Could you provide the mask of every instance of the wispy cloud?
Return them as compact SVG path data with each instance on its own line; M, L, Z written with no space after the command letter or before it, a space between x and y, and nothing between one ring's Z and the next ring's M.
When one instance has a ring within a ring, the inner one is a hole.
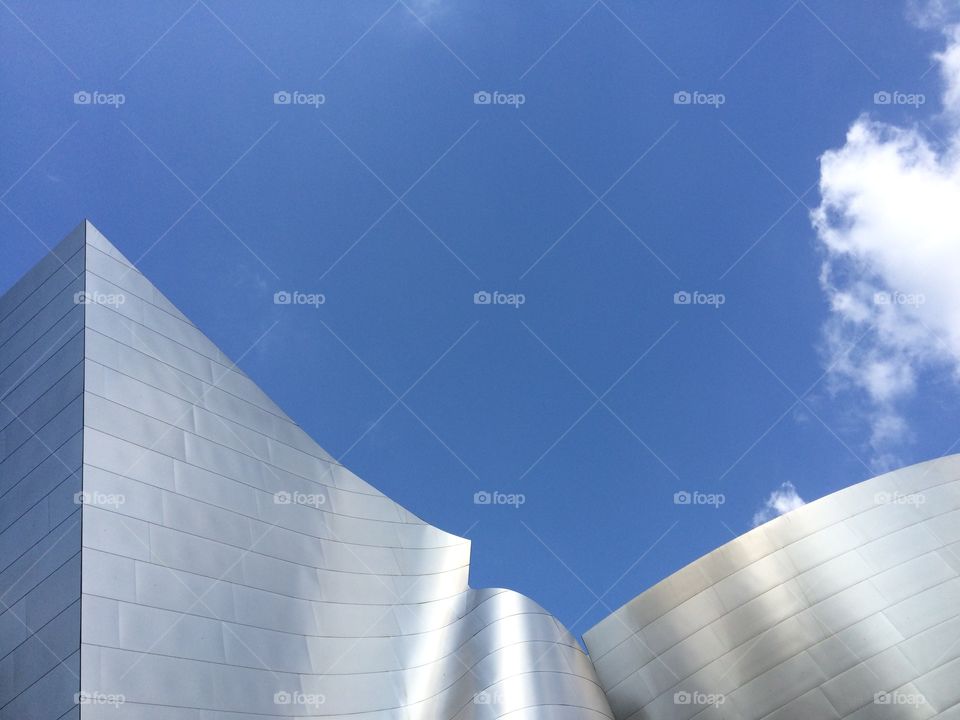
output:
M799 494L793 484L787 481L769 495L761 508L754 513L753 520L754 528L774 518L803 506L807 503Z
M956 0L908 0L908 16L913 23L922 28L933 29L940 28L960 21L960 2Z
M831 367L831 389L836 393L852 393L859 414L869 426L873 465L879 472L899 463L895 452L912 438L900 408L913 395L924 372L947 373L960 381L960 283L956 282L960 261L960 25L946 30L946 48L934 56L943 80L942 111L935 118L933 110L910 128L879 122L864 114L851 125L844 145L821 156L821 205L811 214L824 258L820 281L831 311L823 330L825 364ZM926 18L945 11L956 3L926 3ZM930 127L935 124L946 129L939 138Z

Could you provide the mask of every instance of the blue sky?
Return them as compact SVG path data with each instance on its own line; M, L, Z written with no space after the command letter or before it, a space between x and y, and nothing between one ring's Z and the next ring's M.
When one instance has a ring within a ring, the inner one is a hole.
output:
M931 57L952 42L941 17L912 18L900 3L771 0L767 2L465 2L398 0L275 4L210 0L134 4L2 1L0 20L4 62L0 77L0 290L5 289L86 216L302 426L354 471L429 522L473 539L472 585L511 587L534 597L578 634L651 584L750 527L769 496L788 482L808 501L892 467L950 453L957 439L956 344L945 321L958 306L943 273L950 253L904 254L917 237L875 228L917 227L895 179L913 178L911 161L864 178L848 173L899 143L929 165L930 198L956 197L956 167L943 165L956 123L940 98L955 62ZM870 291L929 295L932 301L911 316L852 311L851 296ZM321 306L274 304L282 290L324 294ZM679 491L724 495L720 506L674 503ZM475 304L475 293L492 292L522 296L523 304ZM524 496L520 505L474 503L483 491ZM867 141L846 134L865 112ZM297 92L300 103L274 104L275 92ZM837 351L864 336L856 352L835 363ZM884 104L881 93L923 94L923 104L898 96ZM956 245L955 234L932 239L926 249ZM502 93L490 104L475 103L477 92ZM74 102L77 92L100 93L89 105ZM828 174L819 158L839 148ZM823 202L819 225L810 215Z

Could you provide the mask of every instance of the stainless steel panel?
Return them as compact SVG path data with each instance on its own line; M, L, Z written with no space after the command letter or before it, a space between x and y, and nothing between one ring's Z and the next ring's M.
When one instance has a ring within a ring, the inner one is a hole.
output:
M9 338L26 325L33 323L35 315L46 305L60 296L64 290L82 275L84 266L85 254L81 247L51 274L16 306L11 308L9 313L5 314L0 321L0 338Z
M903 686L885 692L880 696L884 702L870 702L848 716L853 720L921 720L935 717L939 720L946 720L946 716L938 714L935 708L929 704L914 684L910 683ZM888 698L899 698L910 702L885 702Z
M910 637L941 622L954 617L960 612L960 579L954 578L902 601L885 610L885 614L905 637Z
M0 393L7 393L32 377L35 368L49 361L66 346L72 346L71 355L80 360L83 356L83 312L81 308L74 308L45 332L25 350L17 355L11 354L0 371Z
M122 687L128 702L111 712L100 706L83 706L83 717L210 717L219 711L274 717L349 714L354 717L494 717L506 711L561 706L569 717L611 716L589 662L574 640L534 603L508 592L477 592L467 588L469 542L429 527L338 464L295 425L93 228L88 226L87 283L89 290L125 296L122 305L88 307L84 445L85 491L120 502L84 506L84 586L92 626L115 626L90 635L90 652L84 656L84 677L106 689ZM319 708L275 701L275 693L321 692L326 699ZM476 692L512 683L506 704L473 703Z
M54 720L69 712L74 706L79 684L79 649L62 661L51 670L39 678L7 704L0 708L0 713L4 720L9 719L36 718L46 720Z
M50 276L54 274L73 256L80 250L85 248L85 229L82 224L68 234L50 253L46 255L8 290L0 299L0 318L4 318L36 291Z
M76 302L73 294L83 289L84 252L81 232L75 232L0 300L0 477L0 718L32 718L53 720L70 712L79 688L77 665L80 643L80 510L73 497L80 488L83 370L83 305Z
M70 282L62 293L58 294L54 299L36 311L29 321L13 334L0 338L0 367L4 367L24 353L29 351L41 338L49 337L48 331L53 326L60 324L65 317L69 317L71 321L82 320L86 306L79 305L76 301L76 294L83 291L83 277ZM72 321L67 327L72 327ZM49 340L55 340L56 336Z
M906 657L895 646L865 660L837 677L832 678L821 686L823 692L842 716L848 715L859 708L874 702L876 693L895 688L916 677L916 670Z
M66 483L69 500L64 500L64 492L56 492L53 507L62 508L65 502L73 502L74 493L81 488L73 486L80 482L80 462L82 443L82 432L78 431L59 448L56 455L51 455L11 487L0 483L0 492L3 492L3 500L0 504L0 527L7 527L18 518L22 512L62 486Z
M946 710L960 702L960 683L956 682L960 674L960 660L953 660L943 664L934 670L916 679L913 684L931 706L938 710Z
M707 602L681 623L668 622L690 604L671 577L645 592L585 633L585 641L617 718L766 718L926 718L951 709L960 699L960 567L958 517L960 460L952 457L891 473L836 493L776 519L704 557L682 571L685 578L708 576L712 582L696 596L707 599L712 591L727 612L720 613ZM692 708L685 696L724 698L717 706ZM686 638L666 650L662 643L685 634ZM910 688L919 697L893 694ZM646 648L652 636L656 657Z
M808 692L768 715L766 720L810 720L814 718L818 720L838 720L842 717L824 695L819 688Z
M825 673L831 677L837 676L855 666L863 660L897 645L903 641L903 636L889 621L883 613L875 613L853 624L809 647L807 651Z
M960 635L960 615L949 619L922 632L909 638L900 644L900 649L916 668L919 674L925 674L935 669L938 665L946 663L960 657L960 644L956 640Z
M934 551L908 561L874 576L871 581L887 602L891 604L901 601L917 593L954 578L957 574L938 552Z
M281 717L422 718L734 718L945 717L960 699L960 552L960 459L947 458L882 476L804 506L734 540L645 592L585 635L593 660L541 607L514 592L468 588L469 542L425 524L330 458L87 222L0 301L0 387L12 409L0 416L0 561L0 591L12 607L0 615L0 716L81 717L85 720L262 720ZM926 694L922 704L877 703L874 694L900 688ZM78 691L123 694L123 703L72 704ZM75 304L74 291L122 295L122 304ZM41 651L46 640L67 656L53 664Z

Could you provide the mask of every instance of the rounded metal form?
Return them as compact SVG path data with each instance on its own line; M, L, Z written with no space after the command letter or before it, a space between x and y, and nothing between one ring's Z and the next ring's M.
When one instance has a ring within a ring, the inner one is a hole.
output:
M898 470L841 490L768 522L703 557L636 597L583 635L617 720L672 720L730 718L749 720L803 720L909 718L960 718L960 456L955 455Z

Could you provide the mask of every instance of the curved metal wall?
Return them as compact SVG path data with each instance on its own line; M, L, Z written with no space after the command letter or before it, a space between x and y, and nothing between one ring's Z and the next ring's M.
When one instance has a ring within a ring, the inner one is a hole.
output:
M617 720L740 718L746 720L801 720L909 718L960 719L960 456L950 456L883 475L827 496L761 526L701 558L634 599L587 632L584 638Z
M589 720L615 717L619 720L960 718L960 455L913 466L848 488L772 521L707 555L645 592L585 633L590 657L558 622L532 601L511 591L468 588L469 542L427 525L338 464L295 425L88 223L58 247L62 259L48 258L0 300L0 386L7 406L0 420L0 522L0 647L0 718L68 720L268 720L275 718ZM85 288L87 304L77 305L76 289Z
M286 717L404 718L409 719L526 718L595 719L613 717L589 660L574 638L534 602L511 591L468 589L469 541L428 526L340 465L311 440L88 223L86 289L95 302L87 306L84 412L81 679L83 720L247 720Z

